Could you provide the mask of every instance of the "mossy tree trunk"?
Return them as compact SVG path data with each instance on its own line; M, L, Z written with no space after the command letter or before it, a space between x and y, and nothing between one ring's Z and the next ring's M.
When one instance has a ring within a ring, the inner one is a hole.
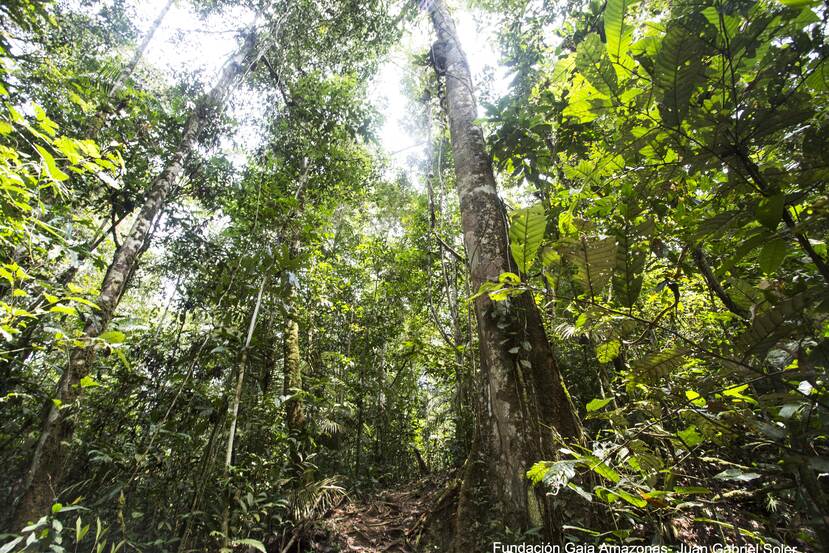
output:
M462 488L455 546L457 550L472 550L481 533L467 517L479 518L484 512L515 532L542 525L547 540L560 540L560 525L553 508L542 490L531 490L525 473L536 461L554 458L557 435L573 439L580 435L580 425L559 373L538 309L530 295L525 293L508 301L494 302L485 294L474 300L479 339L482 377L485 386L482 411L478 415L478 435L467 466L466 477L485 485L475 485L470 479ZM496 281L503 272L517 272L509 252L506 220L481 128L474 121L478 117L473 85L466 58L461 48L452 18L441 0L429 3L429 12L439 40L433 49L435 68L446 79L447 107L464 239L473 291L486 281ZM487 505L485 509L470 509L474 503ZM494 497L472 498L475 493Z

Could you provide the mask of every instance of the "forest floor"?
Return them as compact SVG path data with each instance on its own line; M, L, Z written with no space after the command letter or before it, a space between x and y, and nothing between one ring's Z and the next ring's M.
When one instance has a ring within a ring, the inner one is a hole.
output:
M359 500L346 499L330 511L316 526L309 549L323 553L343 552L356 553L413 553L420 550L417 545L422 530L435 505L435 500L445 488L445 479L433 477L425 477L393 489L384 490Z

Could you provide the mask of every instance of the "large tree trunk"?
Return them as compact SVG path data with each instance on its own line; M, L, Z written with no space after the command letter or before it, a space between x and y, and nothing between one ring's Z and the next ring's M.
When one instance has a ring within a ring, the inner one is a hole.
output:
M475 302L484 390L484 409L478 415L479 439L468 464L467 476L483 467L494 498L476 499L478 504L492 502L477 513L486 512L514 531L543 525L547 540L560 540L559 522L544 493L530 490L526 472L536 461L553 458L556 448L556 434L570 439L580 435L580 426L568 394L563 384L537 308L530 294L526 293L507 301L494 303L486 294L478 297ZM486 151L482 130L476 125L477 111L470 71L457 37L454 23L442 0L434 0L429 5L429 12L439 40L433 49L435 67L446 78L447 106L464 238L473 289L478 289L483 282L497 280L501 273L517 271L509 253L506 218L497 191L490 158ZM457 520L456 548L467 548L481 537L467 521ZM462 487L460 502L467 514L476 486Z
M73 407L81 392L80 381L88 373L95 356L91 342L105 331L125 290L142 252L149 240L154 223L183 169L185 161L194 146L203 123L219 108L238 77L249 65L257 41L252 33L246 39L244 47L232 57L223 69L221 77L208 96L190 116L185 124L178 147L170 159L166 168L152 184L142 207L125 241L115 252L104 277L96 303L99 308L89 318L84 329L84 340L88 346L71 349L69 362L60 379L57 391L58 404L50 399L45 405L41 433L27 470L21 483L15 522L21 526L47 512L59 492L65 456L64 442L71 440L74 430L74 416L65 411Z

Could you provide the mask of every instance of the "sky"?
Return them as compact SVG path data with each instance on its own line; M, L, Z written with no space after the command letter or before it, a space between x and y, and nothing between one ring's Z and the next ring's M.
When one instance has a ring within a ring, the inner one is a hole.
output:
M213 17L203 21L191 10L187 0L177 0L152 40L144 59L165 77L171 80L178 71L197 71L207 80L217 74L222 65L236 46L235 31L251 24L255 18L253 14L241 9L234 9L230 16ZM372 101L385 120L380 133L380 143L390 160L392 170L406 170L408 159L425 155L425 136L412 136L406 124L409 100L404 94L403 85L408 67L408 53L414 51L424 51L434 39L429 21L424 12L412 25L397 47L390 52L370 88L373 93ZM489 67L496 74L492 84L497 92L505 92L509 78L505 69L498 65L497 44L494 33L494 23L479 15L457 7L453 10L461 41L466 51L474 78L479 79ZM137 16L136 25L142 33L147 30L167 0L131 0ZM255 141L255 136L248 130L242 129L242 135L236 141L247 142ZM231 148L232 141L225 141L226 147ZM235 155L243 157L242 153L237 151Z

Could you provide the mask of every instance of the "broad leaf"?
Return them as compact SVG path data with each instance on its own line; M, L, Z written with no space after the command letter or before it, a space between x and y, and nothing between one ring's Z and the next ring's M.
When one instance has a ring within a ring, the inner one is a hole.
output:
M583 288L592 296L600 293L608 282L613 272L616 262L616 238L610 237L602 240L589 241L584 238L577 244L569 257L577 269L576 278Z
M669 27L656 57L654 83L659 93L659 107L663 122L670 127L678 127L687 115L691 96L704 77L704 67L702 63L703 50L701 40L695 36L681 24L674 24Z
M546 219L544 209L541 204L536 204L530 207L518 210L512 215L509 230L510 248L514 261L522 273L527 273L537 258L539 248L543 242L546 226Z
M592 400L586 404L586 409L588 413L597 411L601 409L611 402L612 402L612 398L598 399L598 398Z
M774 273L781 265L787 254L788 245L782 238L774 238L765 244L761 251L758 259L761 270L765 273Z
M607 51L612 62L621 66L617 70L617 76L624 75L625 69L633 67L633 61L628 54L631 44L633 28L625 18L626 13L633 3L628 0L608 0L604 14L604 27L607 44Z
M578 70L590 84L597 90L608 97L613 96L617 90L618 86L616 73L607 55L607 51L598 34L590 32L578 46L576 58L576 66Z
M683 365L685 361L686 349L679 347L673 347L660 352L648 355L631 363L631 369L638 375L642 376L648 381L655 382L661 378L665 377L673 370Z

